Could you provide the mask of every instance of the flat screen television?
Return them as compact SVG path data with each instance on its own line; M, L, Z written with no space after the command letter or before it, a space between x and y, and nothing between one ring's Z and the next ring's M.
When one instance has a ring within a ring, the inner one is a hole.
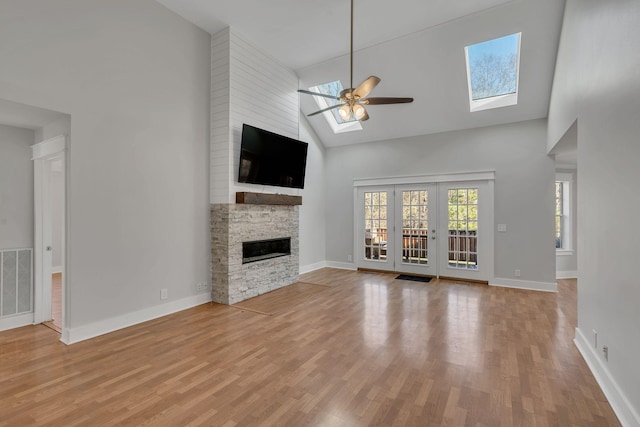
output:
M243 124L238 182L304 189L304 182L308 144L304 142L277 134L245 124Z

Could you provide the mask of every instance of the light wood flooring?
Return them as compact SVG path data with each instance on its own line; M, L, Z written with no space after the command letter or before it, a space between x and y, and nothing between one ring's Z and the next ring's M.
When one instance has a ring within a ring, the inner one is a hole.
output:
M516 290L438 280L425 283L395 280L391 274L324 269L301 276L302 282L233 306L207 304L67 347L55 332L40 325L0 333L0 426L92 426L135 425L170 426L443 426L618 426L618 421L572 341L576 320L576 281L560 280L558 294Z

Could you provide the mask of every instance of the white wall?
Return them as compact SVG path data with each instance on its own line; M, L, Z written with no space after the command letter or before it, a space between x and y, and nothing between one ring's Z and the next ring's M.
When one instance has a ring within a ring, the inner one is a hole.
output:
M640 145L637 138L640 133L640 57L637 53L640 42L640 2L631 0L567 0L564 22L550 107L548 148L552 149L569 126L577 119L578 127L578 179L580 186L578 197L578 327L576 331L576 342L624 425L640 425L640 336L637 329L640 324L640 284L638 280L637 258L640 229L636 225L636 216L640 209L640 200L638 196ZM598 349L594 348L593 329L598 333ZM604 357L602 346L609 348L608 362Z
M238 183L238 173L242 127L244 123L295 139L299 137L298 81L297 76L291 71L257 49L231 28L226 29L212 36L212 109L211 192L210 199L212 203L235 203L235 192L240 191L263 192L299 195L301 190L250 184Z
M320 140L305 117L301 115L300 122L300 140L309 143L308 149L307 166L305 178L305 187L302 192L303 203L300 209L300 269L302 273L325 266L326 242L326 221L325 212L326 208L325 187L325 149Z
M327 261L346 263L349 255L353 253L353 179L450 173L457 172L495 170L495 223L508 224L507 233L495 233L495 277L515 280L515 269L521 269L520 280L537 284L555 284L555 248L553 234L553 185L555 178L554 161L546 155L546 120L536 120L506 125L452 132L328 149L326 157L327 207Z
M207 293L196 295L196 282L209 282L209 218L208 187L210 52L210 36L152 0L59 0L43 1L5 0L0 15L0 98L71 114L71 139L69 152L68 211L69 217L68 242L68 323L71 340L104 332L111 326L118 327L207 299ZM169 305L160 300L160 289L168 289Z
M71 130L71 117L68 115L62 115L62 118L49 123L39 128L35 132L35 138L34 143L38 143L48 139L53 138L60 135L66 135L69 139Z
M34 214L34 174L30 147L33 143L34 131L4 125L0 125L0 249L33 248L34 232L33 228Z

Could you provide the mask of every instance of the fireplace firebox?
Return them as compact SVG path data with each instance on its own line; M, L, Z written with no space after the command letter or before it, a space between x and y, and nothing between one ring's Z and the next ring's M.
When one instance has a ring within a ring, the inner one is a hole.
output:
M291 237L282 238L244 242L242 244L242 264L250 263L278 257L290 255L291 253Z

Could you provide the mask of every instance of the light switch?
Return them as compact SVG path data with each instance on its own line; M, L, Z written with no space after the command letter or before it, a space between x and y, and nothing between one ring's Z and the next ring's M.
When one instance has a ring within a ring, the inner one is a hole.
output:
M498 224L497 227L497 231L500 232L506 232L507 230L507 225L505 224Z

